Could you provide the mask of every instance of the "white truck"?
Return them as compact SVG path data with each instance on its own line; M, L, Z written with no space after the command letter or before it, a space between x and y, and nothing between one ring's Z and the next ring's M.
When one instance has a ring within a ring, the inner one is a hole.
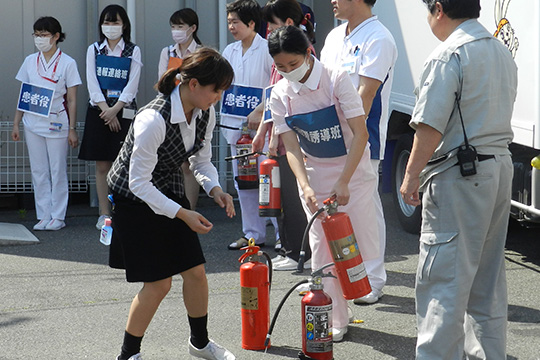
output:
M514 140L510 147L513 156L514 172L511 216L519 221L529 223L540 223L540 170L531 166L531 160L540 154L540 2L527 0L481 0L481 15L479 21L508 47L513 55L518 67L518 91L512 121ZM391 188L399 220L404 229L409 232L418 233L420 229L420 207L415 208L404 203L399 192L413 140L413 131L408 125L415 103L414 89L420 77L424 62L433 49L440 43L432 33L427 23L427 9L422 0L379 0L372 10L392 33L396 41L399 53L395 71L390 103L390 113L387 148L383 170L383 184Z

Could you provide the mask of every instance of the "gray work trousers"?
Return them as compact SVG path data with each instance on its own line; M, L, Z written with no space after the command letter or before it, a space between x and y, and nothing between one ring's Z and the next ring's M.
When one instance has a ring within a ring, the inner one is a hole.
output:
M431 178L423 194L423 216L419 260L416 279L416 306L418 333L416 358L423 360L440 360L485 359L493 360L506 359L507 296L504 252L509 216L513 168L510 156L504 155L477 163L477 175L462 177L457 165Z

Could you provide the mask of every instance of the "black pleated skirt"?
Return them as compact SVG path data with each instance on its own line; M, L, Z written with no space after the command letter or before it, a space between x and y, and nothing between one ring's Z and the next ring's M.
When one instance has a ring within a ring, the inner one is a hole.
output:
M125 269L127 282L151 282L164 279L188 270L200 264L204 264L205 260L198 236L185 222L177 218L171 219L165 216L156 214L147 204L126 199L113 194L115 204L112 219L113 234L110 249L109 264L112 268ZM189 203L186 197L180 199L169 196L184 207L189 209Z
M98 116L101 112L100 108L89 105L87 111L83 136L79 152L79 159L90 161L114 161L119 153L132 121L132 120L122 118L123 110L120 111L117 116L122 129L118 132L112 132L107 124L106 126L103 120Z

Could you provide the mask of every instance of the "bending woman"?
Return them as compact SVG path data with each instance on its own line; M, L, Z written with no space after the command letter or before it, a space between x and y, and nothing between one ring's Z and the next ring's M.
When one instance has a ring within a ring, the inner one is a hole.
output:
M309 42L302 30L292 25L275 30L269 37L269 50L274 60L276 68L283 77L273 88L270 103L276 134L281 135L286 151L289 164L298 181L301 200L307 217L311 218L326 199L335 195L341 211L346 212L350 217L362 256L366 260L378 256L378 247L375 208L371 195L376 185L376 176L369 162L370 156L367 130L362 102L347 74L336 72L326 68L310 53ZM338 279L324 278L324 290L333 298L333 341L341 341L347 331L348 321L348 308ZM312 256L312 268L316 269L334 261L328 247L320 221L315 221L309 233Z
M127 282L143 282L143 287L133 300L128 318L122 350L119 360L140 360L140 345L144 334L158 307L171 288L172 276L180 274L183 280L183 297L188 316L191 334L188 344L190 355L206 359L235 359L234 355L208 338L207 327L208 286L204 266L205 260L197 234L207 234L212 228L212 224L200 214L191 210L185 194L181 165L188 159L196 179L203 188L230 217L235 215L232 197L223 191L219 184L217 171L211 162L211 143L215 120L214 104L221 98L222 91L230 86L233 76L233 70L227 61L216 51L208 48L201 48L185 58L180 68L169 70L160 80L157 86L160 94L137 114L121 150L106 179L114 198L113 231L109 263L111 267L126 269ZM176 80L180 80L180 85L175 85Z

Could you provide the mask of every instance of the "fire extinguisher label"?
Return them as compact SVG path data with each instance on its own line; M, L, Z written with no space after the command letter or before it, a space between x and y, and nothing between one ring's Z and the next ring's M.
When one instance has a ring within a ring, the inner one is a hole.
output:
M259 177L259 205L267 206L270 202L270 175L264 175L262 173Z
M359 250L354 234L341 239L338 239L333 241L329 241L330 250L334 257L334 261L339 262L349 260L354 258L360 254Z
M241 287L241 308L247 310L258 310L259 306L258 301L258 288L256 287Z
M333 345L331 330L332 324L332 320L331 316L332 312L332 305L316 306L305 306L305 324L304 324L306 331L306 351L312 353L324 353L332 351L332 343Z
M257 166L257 160L253 155L248 157L238 158L238 176L255 176L255 180L256 182L256 177L258 173ZM252 144L240 144L236 145L236 149L237 155L241 155L246 154L251 152Z
M367 272L366 271L363 263L361 263L353 267L347 269L347 274L350 282L353 283L361 280L367 276Z
M280 188L280 172L279 167L274 167L271 172L272 180L272 187L275 188Z

